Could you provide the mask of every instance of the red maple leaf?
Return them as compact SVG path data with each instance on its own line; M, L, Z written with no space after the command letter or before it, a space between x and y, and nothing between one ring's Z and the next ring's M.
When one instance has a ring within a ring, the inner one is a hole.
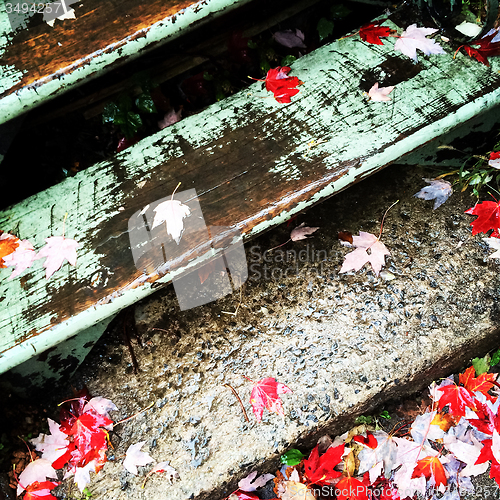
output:
M252 405L252 408L258 422L262 420L263 409L266 408L270 411L278 414L284 417L284 413L279 395L292 392L286 385L278 382L273 378L269 377L262 380L255 384L251 393L250 401Z
M49 492L61 483L58 482L50 481L45 481L41 482L35 481L26 488L26 492L24 496L24 500L56 500L58 499Z
M500 486L500 464L492 462L490 468L490 478L495 480L496 481L498 486Z
M479 377L475 377L475 370L473 366L470 366L464 373L459 375L459 382L467 389L472 392L472 393L476 391L480 392L493 402L496 400L487 393L494 385L491 381L495 381L496 374L490 373L482 373Z
M378 445L378 443L376 439L371 432L367 431L366 436L367 437L365 437L361 435L354 436L353 440L362 444L372 449L375 449Z
M464 387L461 387L454 384L451 384L437 389L443 393L439 400L438 411L440 411L447 405L449 405L449 412L458 417L465 416L465 408L468 407L475 410L475 404L473 395L469 390Z
M290 103L292 96L296 95L299 91L296 87L304 83L296 77L289 77L287 76L291 69L292 68L284 66L286 67L279 67L270 69L266 76L265 82L266 90L273 92L275 99L280 103Z
M338 465L342 460L342 456L344 452L344 444L333 448L329 448L321 457L319 456L318 445L312 450L308 459L304 461L304 473L310 483L320 485L329 484L329 480L336 478L342 475L341 472L334 470L334 467Z
M480 62L489 67L489 62L487 57L491 56L500 55L500 41L494 42L492 44L492 39L497 35L497 31L494 32L473 43L472 45L480 46L477 49L469 45L464 45L458 48L457 52L463 47L469 57L473 57Z
M395 31L388 27L380 26L384 21L378 21L380 22L371 23L364 26L360 28L359 33L361 39L369 43L373 44L384 45L380 37L386 37L391 35Z
M337 483L335 487L335 491L337 495L337 500L368 500L367 492L367 488L362 482L355 478L351 477L345 477Z
M479 216L476 220L471 223L473 235L480 233L486 233L493 229L492 237L500 237L499 231L500 225L500 202L486 201L479 203L467 210L465 213Z
M411 478L415 478L423 476L427 479L433 478L435 486L439 487L441 484L445 486L447 485L447 480L444 468L441 462L438 457L434 457L430 456L422 459L418 461Z
M95 459L98 466L103 464L106 460L105 452L107 448L107 431L101 427L109 426L113 423L110 419L91 410L82 414L76 421L71 429L69 435L73 437L73 442L76 448L73 452L70 461L70 465L81 467Z
M494 479L500 487L500 465L497 461L493 455L491 447L492 445L492 439L487 439L482 441L483 447L478 458L475 463L475 465L484 463L489 460L491 461L490 472L490 478Z

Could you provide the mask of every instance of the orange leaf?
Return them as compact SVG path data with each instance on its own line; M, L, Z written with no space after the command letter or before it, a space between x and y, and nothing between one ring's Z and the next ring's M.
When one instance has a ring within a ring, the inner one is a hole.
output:
M442 414L444 413L436 413L436 414L431 422L431 425L437 425L446 433L451 427L456 425L460 419L455 417L450 413Z
M464 373L459 375L459 382L467 389L472 392L478 391L488 396L487 392L495 385L491 381L496 379L496 375L491 373L483 373L478 377L474 377L475 373L475 370L473 366L470 366Z
M20 240L16 237L7 233L0 234L0 268L6 268L6 267L2 258L13 253L19 245Z
M355 478L351 477L345 477L339 481L335 487L335 492L337 496L337 500L368 500L367 492L367 488L362 482Z
M412 477L413 478L424 476L426 479L433 478L435 483L435 487L439 487L442 483L445 487L447 485L447 481L445 471L443 466L438 457L427 457L418 461L416 466L413 472Z

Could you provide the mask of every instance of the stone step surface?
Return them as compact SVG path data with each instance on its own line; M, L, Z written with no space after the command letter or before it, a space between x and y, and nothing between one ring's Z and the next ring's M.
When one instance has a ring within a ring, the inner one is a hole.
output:
M118 421L153 403L153 408L116 427L110 438L115 448L100 474L93 476L89 487L93 500L137 500L224 499L251 470L277 470L280 455L290 448L312 446L321 435L338 435L351 427L355 416L381 409L385 401L419 391L432 381L462 369L472 358L498 346L499 292L498 264L479 235L472 237L469 224L474 218L464 213L476 200L467 193L456 193L435 212L432 203L412 197L425 184L421 178L438 174L436 169L394 165L296 218L289 226L283 225L245 246L250 276L240 291L205 306L180 312L171 284L135 306L135 315L144 346L134 345L140 371L134 375L129 354L122 341L122 325L106 334L68 384L57 388L53 397L67 400L70 384L77 387L85 383L93 394L111 399L120 409L111 416ZM386 217L381 238L391 252L385 269L392 274L377 278L368 267L356 273L338 274L345 254L350 250L338 244L338 231L379 233L381 220L386 208L399 199ZM147 441L143 448L158 462L168 460L181 476L172 486L161 476L150 478L144 489L140 488L147 466L135 478L121 466L127 447L140 441ZM257 424L249 402L252 385L244 376L256 381L271 376L290 387L294 393L282 395L285 418L265 411L262 422ZM287 241L291 229L300 223L321 228L308 241L290 242L271 252L263 252ZM231 384L241 398L251 421L246 422L236 397L225 384Z
M457 192L435 212L432 203L412 197L425 184L421 178L439 174L438 169L394 165L296 218L287 228L285 224L245 246L250 276L240 290L214 303L180 312L171 284L136 306L136 319L144 344L134 349L141 370L134 375L128 350L121 342L121 328L104 336L71 382L75 385L86 383L92 394L112 399L120 410L112 415L116 421L154 403L150 410L119 426L113 434L114 456L92 480L89 488L94 500L143 499L153 500L222 499L235 489L238 480L254 469L276 470L280 455L292 447L312 445L325 432L336 436L349 428L357 414L368 414L389 399L413 393L434 380L462 369L472 358L498 346L499 306L498 262L487 257L491 253L479 235L472 237L469 225L474 218L462 213L476 202L470 194ZM339 274L344 255L350 250L340 246L336 233L346 230L356 234L360 230L378 234L384 210L399 199L386 218L381 239L391 251L386 268L392 275L377 278L371 269ZM141 490L142 477L131 476L121 465L127 446L145 440L145 448L158 462L168 460L182 478L171 486L161 476L151 478ZM282 395L285 418L265 411L262 422L257 424L249 402L252 385L244 376L256 381L271 376L290 387L294 393ZM301 222L321 228L307 241L291 242L272 252L263 252L287 241L291 229ZM246 422L237 399L225 384L231 384L241 398L251 421ZM63 400L68 387L61 388Z

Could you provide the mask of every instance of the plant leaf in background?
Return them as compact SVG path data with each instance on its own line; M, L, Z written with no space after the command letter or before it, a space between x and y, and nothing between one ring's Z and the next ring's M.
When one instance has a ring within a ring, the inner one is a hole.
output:
M15 252L18 247L20 242L19 238L7 233L0 232L0 268L4 268L8 266L4 263L4 257L5 257Z
M305 37L303 32L299 29L292 30L291 29L287 30L281 31L276 32L273 36L277 43L288 48L295 48L306 49L306 46L304 42Z
M278 382L272 377L268 377L255 384L251 393L250 401L252 405L252 408L258 422L262 421L262 417L264 408L268 409L271 412L284 416L284 413L279 395L293 392L285 385Z
M426 200L430 200L434 199L435 201L433 209L435 210L445 202L453 192L452 186L450 182L440 179L429 179L425 178L424 181L430 184L430 185L423 188L413 196Z
M471 45L463 45L457 49L457 53L462 47L467 54L488 67L489 65L488 57L493 56L500 55L500 40L497 41L493 41L498 33L498 29L496 30L492 30L485 36L482 39L474 41ZM478 46L478 49L471 46L472 45Z
M147 441L143 441L129 446L126 452L126 458L124 459L123 466L126 470L132 474L137 475L138 471L137 466L143 466L149 463L154 461L152 457L148 453L140 451L142 447Z
M284 465L291 466L298 465L302 460L305 456L297 449L292 449L280 456L281 463L286 464Z
M179 244L184 230L184 226L183 219L190 216L191 212L188 206L183 204L178 200L171 199L158 204L154 210L155 214L153 221L152 229L160 225L165 222L168 234L170 234L177 244Z
M293 241L297 241L307 239L307 237L311 235L320 228L318 227L309 227L305 226L305 223L301 223L300 225L292 230L290 234L290 239Z
M36 253L32 244L27 240L19 240L19 246L15 250L15 251L3 257L3 261L6 267L15 267L15 268L8 279L10 280L20 275L25 270L30 267L36 258ZM0 267L5 267L1 265L1 254L0 257Z
M334 22L323 17L318 21L317 28L319 39L321 41L322 41L330 36L333 32L334 26Z
M271 474L264 474L257 477L258 471L253 471L246 477L239 481L238 486L239 489L248 492L253 492L262 487L265 486L268 481L275 478L275 476Z
M288 103L292 101L289 99L300 91L296 87L303 83L296 77L291 77L287 76L291 69L292 68L284 66L282 67L272 68L267 73L265 81L266 90L273 92L275 99L280 103Z

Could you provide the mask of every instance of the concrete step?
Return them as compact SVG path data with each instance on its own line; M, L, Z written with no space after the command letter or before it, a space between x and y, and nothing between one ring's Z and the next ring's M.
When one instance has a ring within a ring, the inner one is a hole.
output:
M438 378L462 369L470 359L498 346L499 306L499 262L488 258L490 252L480 236L471 236L469 224L474 218L462 213L476 202L468 193L456 193L435 212L431 203L412 197L425 183L421 180L439 172L412 166L394 165L301 215L288 227L282 225L245 246L250 276L242 288L239 312L232 316L240 301L239 292L202 307L180 312L171 285L136 305L136 318L145 346L135 348L141 372L134 374L127 348L111 335L106 334L71 382L76 385L86 383L92 394L112 399L120 410L113 415L117 421L154 402L154 408L118 428L112 437L116 461L110 460L89 486L93 500L165 500L225 498L251 470L277 467L279 456L293 446L310 446L325 432L336 436L349 428L358 414L368 414L389 399L411 394ZM378 233L383 212L399 198L399 202L387 215L381 239L391 252L386 268L394 276L376 277L370 268L355 273L339 274L343 257L349 250L338 244L337 233L342 230ZM141 490L142 476L135 477L123 470L121 458L130 444L145 440L145 449L158 461L169 460L182 478L171 486L161 477L151 478ZM256 380L271 376L290 387L294 393L283 395L285 418L266 412L261 423L256 422L249 403L252 386L243 376ZM310 240L285 244L281 249L290 256L289 262L280 261L277 249L263 260L264 251L287 241L293 223L321 227ZM246 423L238 401L224 383L237 389L251 420ZM61 399L65 399L67 387L61 387ZM290 260L294 251L298 261Z

